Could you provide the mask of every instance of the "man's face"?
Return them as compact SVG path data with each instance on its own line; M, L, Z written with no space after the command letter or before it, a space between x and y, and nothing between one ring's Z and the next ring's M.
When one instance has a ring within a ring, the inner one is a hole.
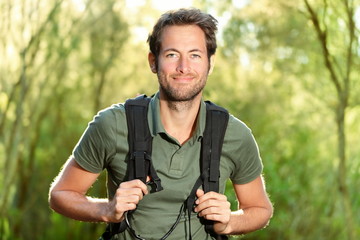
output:
M193 99L198 96L201 96L202 91L205 86L210 69L211 69L207 54L205 35L201 28L195 25L186 25L182 26L167 26L164 30L161 37L161 46L157 64L157 69L152 67L152 71L157 74L160 87L160 94L167 99L171 101L188 101ZM155 57L150 53L149 58L150 65L155 66Z

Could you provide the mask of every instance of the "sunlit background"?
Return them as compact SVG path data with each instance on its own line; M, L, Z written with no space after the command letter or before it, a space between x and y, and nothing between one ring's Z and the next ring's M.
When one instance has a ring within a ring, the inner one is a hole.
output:
M50 184L67 158L89 122L98 111L114 103L122 102L139 93L150 95L157 91L158 85L156 77L148 68L146 39L154 23L164 11L184 7L196 7L213 15L219 21L218 44L214 71L210 76L203 96L226 108L250 127L259 145L264 165L264 174L269 194L275 208L274 216L268 228L237 238L263 240L357 240L360 235L360 195L358 189L360 183L360 0L222 0L163 0L0 0L0 240L96 239L106 229L104 224L85 223L68 219L51 211L48 206L47 197ZM106 197L104 173L90 191L91 196ZM229 181L226 194L234 210L237 205Z

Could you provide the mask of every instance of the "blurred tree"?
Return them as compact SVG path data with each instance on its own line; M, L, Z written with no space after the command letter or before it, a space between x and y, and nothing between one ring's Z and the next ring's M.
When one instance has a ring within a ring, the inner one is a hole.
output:
M92 5L90 9L90 13L88 17L88 21L93 23L92 26L88 28L89 40L89 46L91 69L90 78L94 83L94 89L92 93L94 100L94 112L98 111L101 107L105 107L101 103L101 98L104 97L104 87L106 86L107 74L110 69L114 66L115 60L119 56L119 52L126 41L129 35L127 23L122 19L120 14L114 10L116 1L112 0L108 0L106 4L102 1Z
M347 224L347 235L349 240L356 240L356 232L354 224L353 210L349 193L349 188L347 182L348 176L348 172L346 150L347 146L346 137L346 113L352 99L351 86L354 86L356 81L359 85L359 72L355 73L356 66L360 67L360 53L359 55L360 46L359 29L356 28L355 19L356 6L360 11L360 6L355 3L357 1L348 0L344 0L340 2L325 1L315 8L310 4L308 0L304 0L308 14L307 16L312 22L318 38L322 51L324 62L329 74L329 78L336 91L337 100L333 108L335 115L335 120L337 127L338 149L338 188L342 196L343 206Z
M84 113L91 116L101 103L102 85L106 78L106 74L113 66L113 60L117 55L127 38L127 26L119 12L114 12L116 1L97 2L91 1L54 0L52 1L2 1L1 6L1 44L0 51L6 60L0 63L0 97L0 168L3 173L0 177L0 204L1 208L0 235L6 239L38 239L43 235L46 224L50 219L47 201L47 193L50 182L71 151L88 119L85 114L86 121L82 120ZM72 102L94 102L91 110L80 111L81 106L75 107ZM94 89L86 100L80 90L85 86ZM75 123L81 120L82 128L78 128ZM91 237L96 229L88 232ZM67 236L78 234L70 231ZM38 224L33 224L32 219L36 219ZM68 124L68 119L75 124Z
M35 130L39 130L40 123L44 116L43 110L48 107L46 103L44 109L40 105L40 101L36 98L42 95L44 88L38 89L36 85L38 84L44 87L49 83L42 75L41 80L35 78L40 69L37 63L51 59L51 55L41 55L41 49L46 32L50 29L54 19L59 10L61 1L57 1L50 7L43 9L47 14L43 16L37 12L31 11L32 8L37 8L36 4L27 2L22 5L18 5L14 2L9 2L3 6L7 13L3 19L9 34L2 32L3 49L4 53L8 58L4 65L11 63L10 71L4 74L7 78L2 80L4 86L1 90L4 101L3 107L1 111L0 127L1 145L4 146L4 158L1 162L1 168L4 173L1 177L1 188L2 192L0 200L2 221L11 221L12 229L16 236L20 231L21 218L20 214L25 210L25 204L29 191L30 175L34 172L35 162L35 150L39 133L30 131L33 126ZM29 24L30 21L39 20L33 25ZM17 56L11 55L12 51L17 52ZM9 206L15 206L12 208L8 212ZM13 24L15 18L17 25ZM11 219L9 215L13 214Z
M282 217L281 212L293 208L293 219L283 221L293 232L288 232L282 228L282 237L294 239L302 239L304 230L309 236L320 235L322 239L345 237L344 229L348 229L347 238L352 240L357 231L351 226L360 220L352 217L351 196L347 189L347 184L351 184L356 176L348 176L351 167L346 164L346 151L356 154L352 147L346 146L346 126L345 115L348 108L358 105L359 88L357 83L359 76L358 68L359 64L359 30L355 22L356 14L359 10L359 1L314 1L310 4L306 1L277 1L257 0L241 4L237 1L224 1L221 14L231 16L223 34L225 45L222 53L230 59L237 59L233 66L239 68L236 64L241 65L243 74L249 72L248 80L241 83L252 88L243 87L241 92L251 96L249 108L241 110L248 114L255 111L254 106L260 107L262 114L253 117L254 130L260 135L260 145L265 155L273 161L283 160L276 165L272 174L272 163L266 162L266 173L281 178L289 182L289 173L294 177L300 174L293 185L289 185L287 191L279 192L279 186L286 187L284 183L275 186L275 221ZM342 197L344 204L344 211L337 211L336 199L321 197L315 198L317 193L312 190L322 185L333 193L334 180L327 174L326 182L321 183L317 178L329 172L335 172L331 161L327 163L318 161L332 159L336 148L329 149L326 145L332 144L336 134L338 138L338 183L340 194L330 195ZM346 212L346 220L341 223L334 221L333 226L339 230L334 231L312 229L311 224L319 224L320 215L335 216ZM293 202L309 202L301 212L297 211L299 205L287 206L292 197L290 194L300 195ZM331 133L328 129L333 129L330 119L325 117L334 111L336 125L339 127ZM298 164L299 168L284 172L285 168L289 169L289 164ZM315 203L323 212L310 211ZM324 170L315 172L313 167L320 164ZM283 129L284 136L279 133L274 133L273 129ZM310 171L313 173L310 181L308 177ZM264 112L263 106L265 110L271 108L271 112ZM277 150L275 157L271 152ZM309 199L310 192L315 195ZM246 96L242 96L242 101L246 100ZM262 143L262 134L266 140ZM356 163L348 163L355 167ZM268 185L271 193L272 185ZM285 197L281 201L281 193ZM264 103L259 102L264 97ZM288 152L294 151L294 156ZM306 192L306 197L300 194ZM355 142L349 146L356 146ZM270 139L277 141L272 143ZM280 239L278 235L275 239Z

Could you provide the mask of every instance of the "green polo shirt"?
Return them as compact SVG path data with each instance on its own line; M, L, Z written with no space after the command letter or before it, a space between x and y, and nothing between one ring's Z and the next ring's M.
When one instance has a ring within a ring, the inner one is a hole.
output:
M148 194L141 200L131 218L131 223L137 234L146 239L160 239L170 228L177 218L181 205L188 196L195 182L200 174L199 161L201 142L206 120L206 106L204 102L201 103L196 129L192 137L182 145L166 132L160 118L159 94L157 94L151 100L148 113L149 126L153 139L152 162L162 182L163 190L159 192ZM128 148L125 109L123 104L116 104L98 113L90 123L75 148L73 154L78 164L89 172L99 173L105 169L109 172L107 184L109 198L111 199L119 185L123 180L126 173ZM257 145L249 128L231 114L225 135L220 162L220 192L224 194L227 178L236 184L244 184L253 180L262 173L262 164ZM212 239L205 231L196 214L194 212L191 219L191 233L194 240ZM180 222L168 239L178 240L187 239L188 227L186 216L182 216ZM127 230L112 239L133 239Z

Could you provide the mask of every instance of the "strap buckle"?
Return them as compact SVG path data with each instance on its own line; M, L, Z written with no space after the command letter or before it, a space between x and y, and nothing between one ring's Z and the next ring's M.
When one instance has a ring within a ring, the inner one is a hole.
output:
M161 180L159 179L151 179L150 181L146 182L146 185L150 186L150 193L158 192L164 189L163 188L161 185Z
M150 186L150 193L158 192L162 190L163 190L163 188L161 184L161 180L158 176L152 164L151 156L146 152L144 151L136 151L133 153L133 157L135 161L135 167L136 165L135 172L136 170L135 177L138 179L142 180L146 185ZM146 180L148 176L150 177L150 181L146 182Z

